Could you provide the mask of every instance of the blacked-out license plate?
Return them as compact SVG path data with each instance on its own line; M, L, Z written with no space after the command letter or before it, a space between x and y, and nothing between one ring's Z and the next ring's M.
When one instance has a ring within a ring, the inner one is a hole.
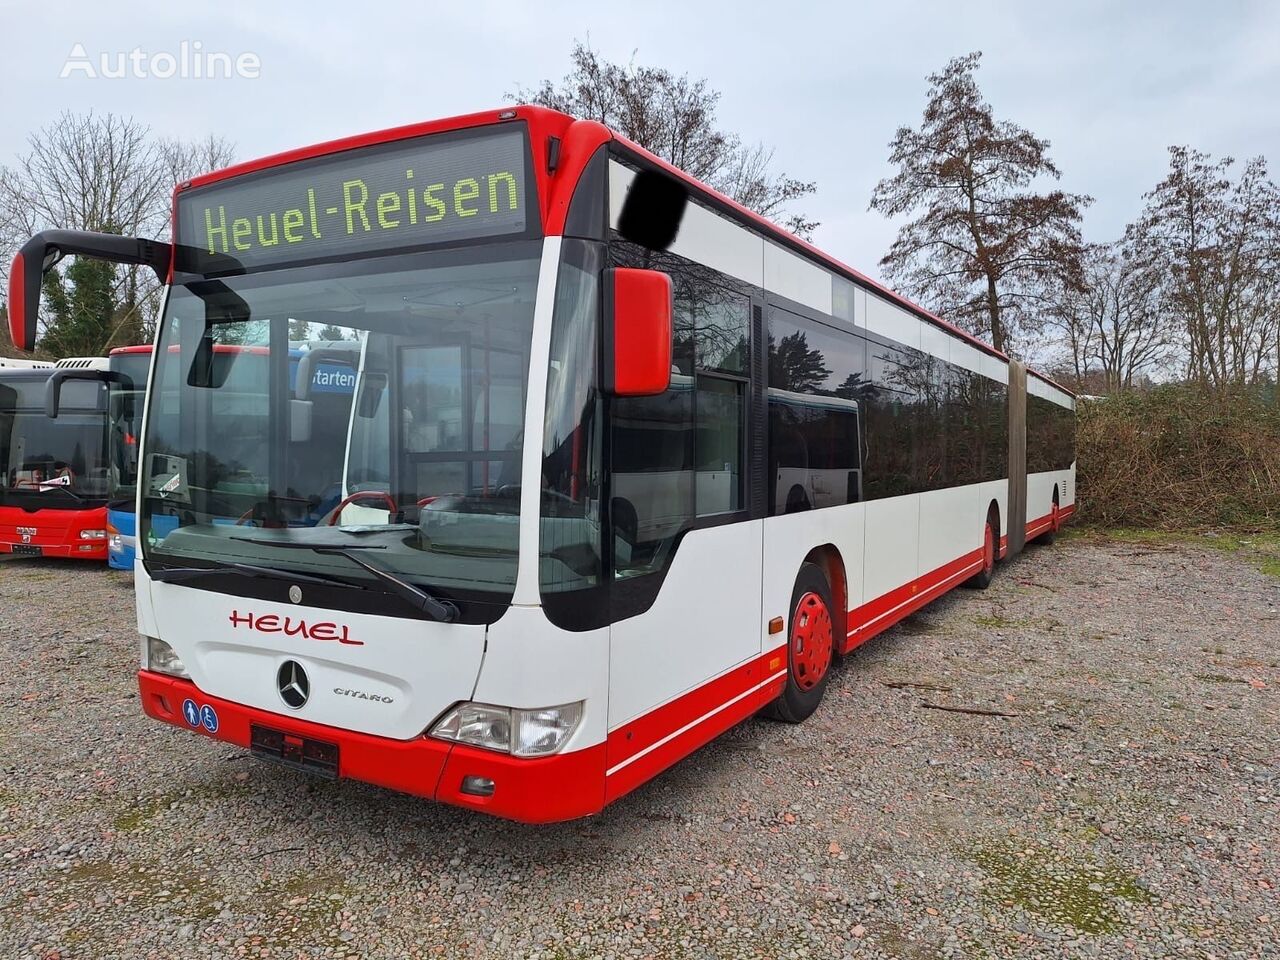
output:
M336 778L338 774L338 745L289 734L256 724L251 724L251 752L254 756L282 764L327 778Z
M11 549L13 554L23 556L42 556L43 552L42 547L36 545L24 544L12 544Z

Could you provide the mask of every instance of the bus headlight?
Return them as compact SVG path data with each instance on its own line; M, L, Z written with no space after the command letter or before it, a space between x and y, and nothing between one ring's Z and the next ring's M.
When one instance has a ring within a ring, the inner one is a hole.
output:
M107 533L105 529L83 529L79 535L80 539L85 540L101 540L106 539Z
M171 646L160 638L147 637L147 658L146 669L156 672L184 679L191 679L183 663Z
M106 529L107 536L108 550L114 554L120 554L123 550L123 540L117 528L109 523Z
M430 730L431 736L523 757L540 757L557 753L570 738L583 718L583 701L538 709L516 709L480 703L462 703L447 711Z

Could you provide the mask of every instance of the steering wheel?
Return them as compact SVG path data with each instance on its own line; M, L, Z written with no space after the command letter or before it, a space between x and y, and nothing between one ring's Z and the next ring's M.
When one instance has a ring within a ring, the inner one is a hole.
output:
M327 526L336 526L338 521L345 507L362 499L379 499L385 504L392 515L399 511L399 506L389 493L383 491L369 490L356 491L346 497L334 508L329 517Z

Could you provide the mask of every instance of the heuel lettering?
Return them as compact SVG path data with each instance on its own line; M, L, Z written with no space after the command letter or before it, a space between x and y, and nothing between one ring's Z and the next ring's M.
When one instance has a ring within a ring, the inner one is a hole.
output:
M324 642L335 641L342 644L353 645L364 645L364 642L350 637L349 627L329 621L313 622L287 615L283 616L275 614L256 615L251 612L241 614L237 609L228 617L233 629L246 628L252 631L269 634L281 633L287 636L300 636L306 639Z

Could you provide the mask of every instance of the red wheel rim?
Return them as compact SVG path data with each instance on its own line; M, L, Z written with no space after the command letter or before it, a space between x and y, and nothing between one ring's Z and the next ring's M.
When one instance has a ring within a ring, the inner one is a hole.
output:
M991 525L987 524L985 528L984 537L984 554L983 559L984 571L989 572L994 568L995 555L993 530Z
M831 616L822 597L814 592L808 592L799 599L793 621L791 635L791 650L792 672L795 681L801 690L808 691L820 683L831 663L833 644Z

